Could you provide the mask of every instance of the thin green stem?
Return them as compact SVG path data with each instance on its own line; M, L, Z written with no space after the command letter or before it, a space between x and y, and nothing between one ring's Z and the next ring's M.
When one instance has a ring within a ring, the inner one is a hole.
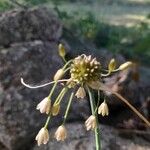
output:
M69 69L70 71L70 67L67 68L67 70L66 68L64 72L66 73Z
M66 63L67 63L66 59L64 58L66 57L62 57L63 61Z
M68 63L67 61L63 68L64 70L72 61L73 60L69 60Z
M56 80L49 94L48 98L50 99L56 87L58 82Z
M55 102L56 104L58 102L59 104L61 100L64 95L67 91L67 90L66 86L65 89L64 87L58 96ZM50 112L47 119L45 124L44 127L45 128L47 128L51 118L51 112ZM54 85L51 91L53 92L50 92L49 96L53 95L50 93L53 93L54 90L56 86L54 83Z
M49 115L44 126L45 130L48 126L49 122L51 118L51 114L49 114Z
M95 110L95 114L97 112L100 102L100 90L98 90L98 92L97 97L98 95L97 105Z
M70 96L69 100L65 113L63 122L63 126L65 124L69 111L71 105L72 99L73 101L74 92L72 92Z
M103 71L109 72L105 74L102 73L101 76L103 77L107 77L111 75L113 73L115 73L121 70L117 69L113 70L110 72L109 70L105 70L105 68Z
M53 86L50 92L48 97L49 99L50 100L53 93L56 87L58 82L56 81ZM51 112L50 112L47 119L45 124L44 127L45 128L47 128L51 118Z
M117 69L113 70L112 73L114 73L120 71L118 67ZM106 69L102 69L102 71L108 72L110 71Z
M66 87L64 88L63 88L58 96L55 101L54 104L60 103L65 93L67 92L68 88Z
M96 112L95 114L95 104L93 96L91 91L88 86L87 88L89 96L91 109L92 113L92 115L94 115L96 119L96 125L97 123L95 130L94 129L95 133L96 146L96 150L101 150L100 136L100 131L98 125L98 117Z

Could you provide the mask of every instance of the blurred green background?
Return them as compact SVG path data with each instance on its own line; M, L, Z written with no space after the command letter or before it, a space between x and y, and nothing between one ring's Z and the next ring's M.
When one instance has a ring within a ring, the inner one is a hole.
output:
M83 43L90 42L95 45L96 49L105 48L114 53L121 53L128 59L132 59L138 62L147 66L150 66L150 5L150 0L0 0L0 13L17 7L31 7L35 6L42 5L55 9L63 23L65 28L72 32L73 35L77 38Z

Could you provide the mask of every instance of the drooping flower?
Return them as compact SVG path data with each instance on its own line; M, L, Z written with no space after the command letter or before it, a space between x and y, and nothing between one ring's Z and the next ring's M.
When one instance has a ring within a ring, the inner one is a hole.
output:
M66 128L62 125L60 126L59 126L55 133L54 137L55 137L57 141L64 141L67 137L67 132Z
M88 130L92 129L92 130L96 128L97 124L96 126L96 119L94 115L91 115L85 122L86 129Z
M41 144L47 144L47 143L49 140L49 134L47 129L43 127L42 129L41 127L41 129L38 133L35 139L36 139L36 140L38 144L39 147Z
M40 111L42 113L44 113L49 114L51 107L51 100L47 97L45 98L37 105L36 109Z
M98 114L101 114L103 116L108 116L109 115L109 111L107 103L105 101L99 106L98 110Z
M75 94L77 98L82 98L83 99L86 95L85 89L83 87L79 87L79 88L76 93L77 94Z

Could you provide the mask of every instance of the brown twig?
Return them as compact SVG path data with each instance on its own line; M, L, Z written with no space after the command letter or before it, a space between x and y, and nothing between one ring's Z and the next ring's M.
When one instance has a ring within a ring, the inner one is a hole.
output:
M116 96L127 105L128 105L130 109L138 115L150 128L150 123L138 110L127 101L129 100L127 100L118 93L114 92L112 93Z

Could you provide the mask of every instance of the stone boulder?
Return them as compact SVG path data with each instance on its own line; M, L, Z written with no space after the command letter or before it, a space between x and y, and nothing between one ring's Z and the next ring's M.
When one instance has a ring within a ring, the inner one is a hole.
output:
M25 9L15 10L0 14L0 46L9 47L12 43L25 42L37 40L48 41L57 41L60 37L62 33L62 26L55 13L51 10L45 7L39 7L41 8Z

